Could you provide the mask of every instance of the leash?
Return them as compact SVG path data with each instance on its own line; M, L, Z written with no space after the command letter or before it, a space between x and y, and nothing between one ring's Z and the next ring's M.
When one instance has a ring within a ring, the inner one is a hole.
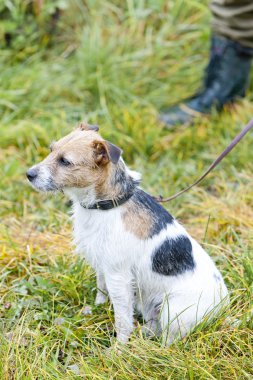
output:
M156 198L154 199L160 203L168 202L178 197L192 188L204 180L205 177L227 156L230 152L242 139L245 136L249 130L253 128L253 119L250 120L250 121L241 131L232 141L218 157L213 162L209 167L195 182L184 189L178 192L173 195L166 198L163 198L162 196L154 197Z

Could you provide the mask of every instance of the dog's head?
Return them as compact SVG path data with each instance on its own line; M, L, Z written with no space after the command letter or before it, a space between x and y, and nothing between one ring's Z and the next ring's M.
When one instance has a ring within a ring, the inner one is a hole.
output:
M105 140L99 135L97 126L89 125L85 123L81 123L78 128L71 133L57 141L52 143L50 147L51 153L40 163L30 168L27 172L27 177L35 189L42 191L50 191L63 190L69 188L86 188L92 185L96 186L104 181L112 167L118 163L122 152L118 147Z

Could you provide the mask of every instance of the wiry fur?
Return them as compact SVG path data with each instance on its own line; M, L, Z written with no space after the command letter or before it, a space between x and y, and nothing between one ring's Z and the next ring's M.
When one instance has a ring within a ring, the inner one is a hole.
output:
M44 161L30 169L29 178L35 188L45 191L61 189L73 200L74 240L78 253L85 258L96 271L98 288L96 304L105 303L107 292L114 308L117 339L121 342L127 342L132 331L134 310L140 312L147 323L147 329L155 333L163 333L164 343L171 343L175 338L185 336L204 316L216 312L227 295L227 290L222 278L208 254L201 247L170 214L149 195L139 188L139 176L128 169L121 158L117 158L118 150L110 153L115 147L109 148L95 129L91 130L83 126L54 144L52 152ZM114 199L125 195L133 191L133 196L121 206L106 211L83 208L101 200ZM71 164L66 167L59 162L64 156ZM94 145L99 140L99 149ZM110 154L114 155L113 162Z

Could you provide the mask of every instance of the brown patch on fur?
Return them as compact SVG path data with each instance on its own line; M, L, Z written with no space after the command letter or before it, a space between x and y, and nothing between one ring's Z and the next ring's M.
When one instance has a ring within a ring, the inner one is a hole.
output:
M152 217L143 209L139 207L131 200L127 203L125 212L123 214L123 223L127 231L132 233L137 237L140 239L144 240L148 238L153 224Z
M112 186L109 180L108 180L110 176L110 172L109 168L107 169L103 169L106 170L106 173L103 173L103 178L100 178L95 185L95 190L97 198L98 199L110 199L112 200L117 199L117 198L119 194L118 187L112 187Z
M108 171L111 164L109 161L103 168L96 164L94 146L94 141L104 143L104 141L96 131L92 130L84 131L76 129L76 130L56 142L55 141L51 147L52 151L39 165L43 166L49 169L53 176L53 179L58 188L67 187L86 187L93 184L100 187L106 180L108 176ZM60 162L62 158L68 161L71 165L65 165Z
M84 188L93 185L98 199L116 199L120 190L119 186L113 186L111 179L116 169L116 164L122 151L117 147L103 139L94 128L88 129L84 126L79 127L71 133L57 141L52 143L50 147L51 152L38 166L49 170L51 174L53 182L57 189L62 189L68 187Z
M94 158L96 165L106 165L109 161L110 159L108 149L105 142L98 141L94 141L93 145L94 151Z

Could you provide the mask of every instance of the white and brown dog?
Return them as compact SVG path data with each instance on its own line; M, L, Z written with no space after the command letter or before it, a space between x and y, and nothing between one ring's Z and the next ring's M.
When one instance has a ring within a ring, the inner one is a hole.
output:
M141 313L146 323L146 330L155 333L162 333L164 342L170 344L175 338L183 337L206 316L215 313L227 296L227 290L221 275L208 255L202 248L168 212L149 195L139 187L140 175L127 168L121 156L122 150L104 139L98 133L98 127L81 123L76 130L51 145L51 153L41 162L28 170L27 176L34 188L45 192L61 190L70 197L73 203L74 239L78 253L87 259L90 265L95 269L97 277L97 289L96 304L104 303L108 294L114 308L117 339L121 342L127 342L133 329L133 320L134 310Z

